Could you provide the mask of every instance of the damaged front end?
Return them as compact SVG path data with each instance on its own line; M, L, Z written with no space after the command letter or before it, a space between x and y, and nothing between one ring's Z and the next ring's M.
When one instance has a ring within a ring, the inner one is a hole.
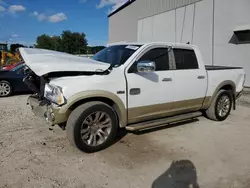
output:
M27 66L24 71L24 73L26 76L23 81L26 83L30 90L35 93L29 97L27 102L31 107L32 110L35 115L42 118L51 126L58 125L62 124L66 122L70 113L69 111L65 111L61 110L64 105L67 101L63 94L63 89L58 86L50 84L50 80L56 78L74 76L89 76L98 74L99 75L109 74L111 70L110 69L102 72L91 72L75 71L55 72L49 73L45 75L39 76L37 75Z
M26 67L25 66L24 74L26 75L23 81L26 83L29 89L35 93L29 97L28 101L34 113L38 116L42 116L46 121L52 125L58 124L66 122L69 114L68 110L62 110L65 105L67 101L63 94L63 86L52 85L52 80L62 77L82 76L101 75L106 75L110 73L113 67L110 64L97 61L92 59L80 57L73 55L65 53L48 50L40 49L20 48L19 50Z
M66 121L66 118L62 118L64 119L58 121L58 117L57 113L59 112L59 109L52 105L51 101L50 101L44 97L45 86L47 82L43 76L37 76L31 69L26 66L24 73L26 75L23 81L27 85L30 90L34 92L35 93L30 96L29 97L27 103L31 108L34 114L39 117L43 118L48 124L52 126L58 123L61 123L61 121Z

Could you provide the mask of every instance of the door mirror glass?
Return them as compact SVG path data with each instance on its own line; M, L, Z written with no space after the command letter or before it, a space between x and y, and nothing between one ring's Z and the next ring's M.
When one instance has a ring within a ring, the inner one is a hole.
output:
M137 71L140 72L154 72L155 70L155 62L151 61L139 61L137 64Z

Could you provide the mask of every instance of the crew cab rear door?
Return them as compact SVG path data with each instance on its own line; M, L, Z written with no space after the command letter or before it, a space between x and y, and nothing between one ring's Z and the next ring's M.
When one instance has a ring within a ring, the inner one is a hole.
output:
M153 46L149 47L139 54L136 60L132 65L126 72L127 83L128 101L128 119L129 123L133 123L161 117L165 117L172 109L173 95L173 83L172 81L173 73L170 69L169 62L169 48L165 45L159 46ZM151 61L155 62L156 68L155 72L137 72L137 63L141 61Z
M207 86L207 73L201 58L197 58L196 52L197 51L191 48L189 49L178 48L174 47L171 53L173 53L175 61L175 70L172 70L173 74L174 93L174 97L173 110L180 113L199 110L202 106L203 101L206 94ZM200 56L200 52L199 54L197 50L198 55Z

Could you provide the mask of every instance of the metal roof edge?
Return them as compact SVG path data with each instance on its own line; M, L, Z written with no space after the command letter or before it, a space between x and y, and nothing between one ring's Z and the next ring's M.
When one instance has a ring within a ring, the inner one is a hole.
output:
M115 14L117 13L131 4L137 0L128 0L128 1L114 11L109 14L108 17L110 17Z

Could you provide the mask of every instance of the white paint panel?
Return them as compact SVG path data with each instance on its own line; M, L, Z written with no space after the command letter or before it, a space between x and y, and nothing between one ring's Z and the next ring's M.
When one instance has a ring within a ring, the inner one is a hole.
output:
M101 91L109 92L116 96L120 98L126 108L127 108L126 103L127 105L127 99L126 95L117 95L117 91L125 91L126 89L126 81L124 75L124 69L120 67L119 67L115 69L108 75L102 76L100 75L86 76L72 76L61 78L57 78L53 79L50 83L61 87L63 91L64 97L68 100L74 95L84 91L98 90Z
M195 17L193 39L193 44L197 45L200 49L201 52L206 65L212 65L212 42L213 16L213 1L209 0L204 0L195 4Z
M174 73L174 77L173 81L174 85L174 100L175 102L194 99L201 98L205 97L206 93L207 85L207 79L206 72L203 67L202 69L186 70L179 70L173 71ZM205 79L198 79L198 76L205 76ZM201 103L200 106L202 105Z
M153 28L153 41L171 42L175 42L175 11L169 11L171 12L167 12L154 16L153 21L154 19Z
M173 70L174 76L173 82L174 84L174 101L180 101L193 99L202 98L206 95L207 85L207 74L204 65L202 55L197 47L193 47L198 61L198 65L199 69ZM198 79L198 76L204 76L204 79ZM174 106L174 108L179 108L178 106Z
M225 70L221 70L211 71L207 71L208 75L208 85L207 96L212 96L214 93L219 84L226 80L230 80L234 82L236 85L236 92L240 92L243 88L242 84L243 86L244 73L242 69L229 69Z
M140 88L141 91L139 95L129 95L128 98L128 108L131 108L143 106L148 106L157 104L161 104L173 102L173 82L162 82L162 79L167 78L173 78L173 72L171 71L156 71L152 73L138 73L134 74L134 73L126 75L128 84L128 91L129 91L134 88Z

